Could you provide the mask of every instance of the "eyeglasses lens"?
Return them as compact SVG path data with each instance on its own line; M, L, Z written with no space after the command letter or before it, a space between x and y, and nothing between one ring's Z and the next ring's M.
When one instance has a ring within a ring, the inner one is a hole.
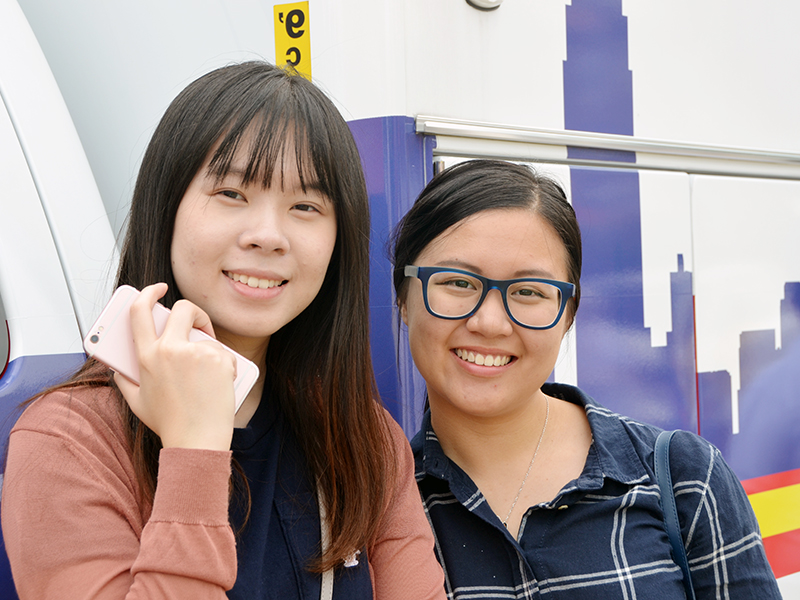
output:
M483 285L481 281L462 273L450 272L437 272L429 278L427 290L428 301L431 311L440 316L457 318L466 316L475 309L483 293ZM514 318L521 323L533 327L547 327L553 324L558 316L561 305L561 292L557 286L537 281L520 281L510 285L507 290L507 306Z

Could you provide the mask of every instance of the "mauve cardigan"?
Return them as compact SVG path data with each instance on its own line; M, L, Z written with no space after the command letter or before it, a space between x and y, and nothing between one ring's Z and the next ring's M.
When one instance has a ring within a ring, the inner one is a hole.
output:
M229 521L228 494L232 452L170 448L161 450L157 489L152 508L138 506L138 488L123 425L109 388L77 388L59 391L36 400L27 408L11 432L2 492L2 533L20 599L81 598L113 599L160 598L224 599L237 578L236 542ZM406 438L395 423L391 430L399 451L400 474L376 541L367 551L375 598L382 600L444 599L443 574L433 554L433 540L413 479L413 460Z

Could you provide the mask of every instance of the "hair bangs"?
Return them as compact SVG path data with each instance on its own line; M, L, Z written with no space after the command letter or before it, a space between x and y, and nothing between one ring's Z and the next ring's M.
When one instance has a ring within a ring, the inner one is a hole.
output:
M288 82L291 93L283 89L275 90L267 97L259 99L258 106L241 108L233 123L221 137L208 168L209 173L220 180L233 173L241 177L243 185L258 183L265 189L278 184L283 190L286 183L286 173L293 165L299 177L301 189L305 193L310 189L319 191L332 201L337 197L333 166L335 153L330 143L324 141L331 138L324 132L329 128L328 119L323 115L320 107L314 106L310 99L293 86L290 78Z

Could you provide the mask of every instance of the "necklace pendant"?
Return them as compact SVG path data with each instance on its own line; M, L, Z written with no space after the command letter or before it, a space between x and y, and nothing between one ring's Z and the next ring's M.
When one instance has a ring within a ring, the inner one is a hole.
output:
M503 525L507 530L508 528L507 522L503 522Z

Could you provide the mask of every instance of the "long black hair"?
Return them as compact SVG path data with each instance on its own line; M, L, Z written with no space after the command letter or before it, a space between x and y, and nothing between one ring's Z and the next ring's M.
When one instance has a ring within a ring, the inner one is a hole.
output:
M368 199L360 158L348 126L330 100L307 79L293 71L261 62L247 62L217 69L194 81L175 98L157 127L144 156L135 187L116 284L139 288L162 281L170 287L162 302L170 308L181 296L172 273L170 251L177 210L189 184L209 156L209 173L224 178L238 149L248 155L243 181L269 187L288 161L295 160L304 190L311 183L332 201L337 219L337 239L325 278L317 296L300 315L271 336L265 363L272 401L278 402L302 448L309 470L324 498L331 529L330 549L313 567L317 571L337 564L374 537L388 496L395 461L384 412L378 404L369 348L369 218ZM126 421L144 504L151 503L155 490L160 440L131 411L119 392L119 407ZM105 368L90 360L80 372L60 388L81 385L113 385ZM249 147L239 149L246 139Z

